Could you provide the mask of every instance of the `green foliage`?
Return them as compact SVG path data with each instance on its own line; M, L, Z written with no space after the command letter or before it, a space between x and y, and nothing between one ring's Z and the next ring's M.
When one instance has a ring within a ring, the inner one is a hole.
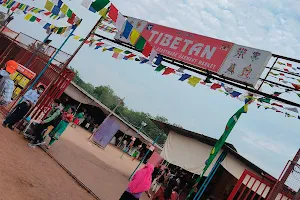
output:
M138 130L141 126L141 123L144 122L148 125L142 129L143 133L153 140L159 135L161 135L158 141L158 144L163 144L168 136L154 124L150 119L155 119L164 122L168 123L168 119L162 116L152 116L148 113L141 112L135 111L127 107L127 106L123 104L116 109L116 113L120 116L126 121L134 125ZM100 86L94 87L93 85L82 80L77 70L71 67L71 68L76 74L73 80L74 84L75 83L86 91L112 110L119 103L120 99L115 93L113 89L109 86ZM179 127L179 125L175 125Z

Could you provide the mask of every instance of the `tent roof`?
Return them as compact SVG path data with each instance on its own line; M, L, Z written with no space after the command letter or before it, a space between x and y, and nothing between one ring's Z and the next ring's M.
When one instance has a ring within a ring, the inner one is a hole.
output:
M197 133L166 123L152 119L152 120L157 126L163 130L168 134L171 131L175 132L178 134L194 139L211 146L214 146L215 144L218 140L214 138L209 137L202 134ZM263 174L271 180L276 180L276 179L260 168L239 154L236 149L233 145L229 143L225 143L225 144L222 149L232 155L254 171L259 174Z
M106 106L94 97L87 92L82 88L73 82L71 82L71 84L66 88L65 93L72 98L77 101L81 103L86 104L92 105L98 107L103 111L105 115L109 115L110 113L135 132L139 135L140 135L141 139L143 139L149 142L149 143L153 143L153 140L141 132L138 131L134 126L127 122L117 114L111 110ZM76 90L80 92L85 96L83 97L79 96L74 94L74 90ZM154 146L160 150L162 150L162 146L161 148L158 144L154 144L156 145Z

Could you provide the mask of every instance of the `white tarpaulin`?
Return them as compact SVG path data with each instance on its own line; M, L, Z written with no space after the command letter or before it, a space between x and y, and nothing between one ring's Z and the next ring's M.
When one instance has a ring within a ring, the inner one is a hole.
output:
M190 138L176 133L172 131L170 131L161 154L162 157L169 162L182 168L190 172L200 175L202 171L205 166L205 162L208 158L210 154L212 147L195 139ZM251 170L243 163L232 155L228 154L224 161L222 162L222 166L230 173L236 178L239 179L245 169ZM208 175L215 163L217 159L223 151L222 149L216 157L217 157L212 163L205 175L206 176Z

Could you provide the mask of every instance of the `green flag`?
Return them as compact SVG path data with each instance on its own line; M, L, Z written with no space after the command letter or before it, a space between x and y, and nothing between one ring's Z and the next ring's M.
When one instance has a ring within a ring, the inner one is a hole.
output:
M201 175L196 181L195 187L198 184L205 173L222 147L225 143L230 133L234 127L238 120L242 114L243 113L247 113L248 108L248 104L252 101L250 101L242 107L231 117L227 123L226 127L224 131L224 132L220 138L216 143L212 149L208 159L207 159L205 163L205 167ZM188 200L194 191L194 189L192 189L187 198Z

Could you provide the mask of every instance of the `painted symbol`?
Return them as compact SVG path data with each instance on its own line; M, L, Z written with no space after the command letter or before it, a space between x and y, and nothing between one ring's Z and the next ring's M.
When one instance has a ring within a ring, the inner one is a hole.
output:
M253 70L251 64L249 65L243 69L241 74L239 75L238 76L242 78L249 79L252 71Z
M233 75L235 73L235 69L237 65L238 64L232 63L225 73L227 73Z
M233 56L235 57L244 59L244 55L247 53L247 49L245 48L240 47L237 51L235 55Z
M253 55L251 56L252 62L259 59L259 58L261 54L260 52L253 52Z
M148 30L152 30L153 26L153 24L148 24L146 29Z

